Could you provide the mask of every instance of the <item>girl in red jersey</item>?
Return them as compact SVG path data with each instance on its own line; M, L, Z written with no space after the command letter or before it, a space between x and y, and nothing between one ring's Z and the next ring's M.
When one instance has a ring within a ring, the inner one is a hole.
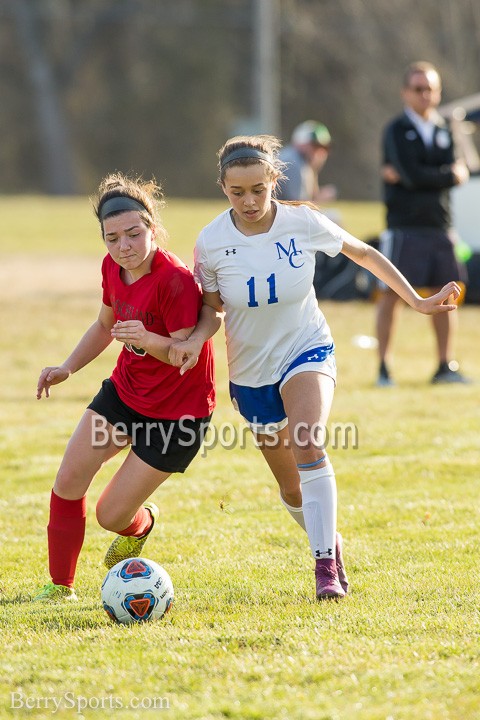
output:
M208 339L220 323L214 310L202 305L201 292L190 271L176 256L157 245L156 238L163 239L167 234L155 214L163 193L154 181L133 180L116 173L105 178L100 185L94 207L108 253L102 263L103 299L98 317L62 365L43 368L38 381L37 398L49 397L50 387L62 382L93 360L115 339L123 345L111 377L103 382L99 392L87 408L68 444L51 495L48 529L49 567L52 580L41 589L35 600L77 600L73 586L77 560L84 540L86 511L86 493L97 471L126 445L130 445L130 452L101 495L96 508L98 522L105 528L119 534L105 555L105 563L109 568L124 558L139 555L159 513L158 508L146 499L174 472L183 472L198 452L215 404L213 355L211 341L204 344L193 370L185 375L169 363L168 352L173 340L187 339L196 325L195 335Z

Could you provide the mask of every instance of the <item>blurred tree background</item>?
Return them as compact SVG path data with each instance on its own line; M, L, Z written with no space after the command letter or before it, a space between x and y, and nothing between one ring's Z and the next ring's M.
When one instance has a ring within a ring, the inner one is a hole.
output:
M44 192L54 194L92 193L103 174L114 169L157 176L170 196L215 197L216 151L226 138L249 124L255 112L259 68L258 7L263 0L0 0L0 193ZM380 134L386 120L401 109L399 93L403 68L414 59L427 59L437 64L443 77L445 102L480 90L480 2L474 0L321 0L268 0L276 14L279 97L278 127L254 127L264 132L277 131L286 143L295 124L309 117L324 121L335 139L332 154L322 176L322 182L335 182L343 199L374 199L379 197L378 171Z

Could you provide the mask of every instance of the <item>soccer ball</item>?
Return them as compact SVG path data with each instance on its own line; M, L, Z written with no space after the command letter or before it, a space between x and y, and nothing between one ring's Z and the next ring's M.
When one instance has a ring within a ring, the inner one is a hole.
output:
M122 560L110 569L102 583L101 594L104 609L111 619L119 623L128 624L161 619L169 610L174 598L174 591L171 579L165 569L155 562L144 558L136 557Z

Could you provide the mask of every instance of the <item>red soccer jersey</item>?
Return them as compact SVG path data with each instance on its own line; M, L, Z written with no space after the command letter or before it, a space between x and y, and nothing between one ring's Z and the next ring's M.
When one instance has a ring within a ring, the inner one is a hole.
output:
M103 303L112 307L116 320L141 320L148 331L167 337L173 332L196 325L202 304L201 292L190 271L174 254L159 248L154 255L150 272L130 285L126 285L121 278L121 267L107 254L102 263ZM143 350L124 345L111 378L122 401L132 409L148 417L175 420L187 415L199 418L211 415L215 405L214 370L212 340L204 344L197 365L182 376L178 369L151 356Z

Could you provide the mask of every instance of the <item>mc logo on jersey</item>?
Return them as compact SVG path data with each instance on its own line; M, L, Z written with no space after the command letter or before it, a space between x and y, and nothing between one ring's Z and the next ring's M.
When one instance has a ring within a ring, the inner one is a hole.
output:
M295 244L295 239L291 238L287 251L279 241L275 243L278 253L278 259L282 259L282 253L287 256L290 264L293 268L301 268L304 264L304 260L299 264L295 264L294 260L295 260L297 255L303 255L303 250L297 251Z

